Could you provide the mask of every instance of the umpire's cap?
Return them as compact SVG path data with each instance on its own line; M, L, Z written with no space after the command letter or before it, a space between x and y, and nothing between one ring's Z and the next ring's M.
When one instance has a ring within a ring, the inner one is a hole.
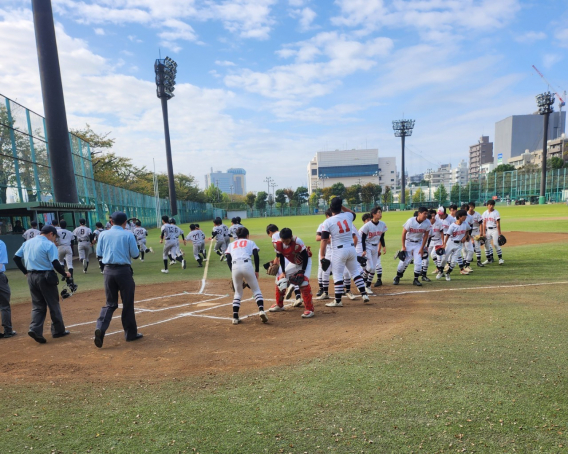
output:
M59 236L57 230L54 226L50 225L46 225L42 227L41 232L43 234L53 233L57 237Z
M122 226L127 220L127 216L124 212L118 211L117 211L113 213L112 212L111 219L112 220L114 225L117 225Z

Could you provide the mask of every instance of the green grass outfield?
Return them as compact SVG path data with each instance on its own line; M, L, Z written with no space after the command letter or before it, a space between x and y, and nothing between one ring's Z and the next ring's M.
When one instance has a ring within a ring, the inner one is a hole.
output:
M422 324L382 342L371 343L364 349L332 354L323 350L317 359L303 360L299 351L298 362L292 366L240 373L199 376L168 381L159 380L97 384L79 383L12 384L9 376L0 374L3 412L0 428L0 453L40 452L45 453L305 453L466 452L568 452L568 284L515 288L497 293L482 289L461 291L461 287L567 281L568 242L504 248L505 266L493 266L450 281L447 293L433 294L432 303L443 315L423 320ZM501 207L503 231L567 232L567 206ZM156 253L151 259L134 265L138 283L170 282L201 277L202 269L194 268L192 261L185 272L175 267L168 276L160 274L160 257ZM387 238L389 253L384 262L386 283L397 265L392 256L400 243L401 226L409 213L385 213L384 219L390 229ZM278 227L287 226L313 246L314 231L322 217L275 218ZM273 257L268 238L261 232L270 219L245 220L262 250L262 259ZM101 274L78 275L81 290L101 287ZM212 278L229 277L225 264L213 259L209 273ZM10 273L13 292L24 298L24 280ZM272 345L259 345L259 354L276 356L280 347L276 338ZM156 230L151 232L150 244L158 248ZM0 345L9 349L10 340L0 340ZM427 288L441 288L444 283L432 283ZM201 222L207 234L210 224Z
M559 205L498 207L502 217L502 231L525 231L543 235L547 232L568 232L568 221L559 218L568 217L568 206ZM170 273L166 275L160 272L163 266L158 228L149 230L148 245L153 247L156 253L146 255L144 262L134 261L135 280L139 284L172 283L182 280L202 280L204 268L197 268L192 255L191 242L185 248L188 267L183 271L178 263L170 268ZM246 219L243 223L251 233L251 237L260 247L261 264L275 257L269 237L264 233L266 225L273 222L280 228L288 227L307 244L311 246L315 256L319 245L315 240L316 229L323 220L323 216L299 216L295 217ZM384 212L383 219L389 229L386 236L387 254L382 260L385 281L396 274L397 261L392 258L401 245L402 225L412 213L408 212ZM526 253L526 249L535 249L531 247L522 247L509 249L505 246L504 255L508 267L492 268L491 279L497 281L510 280L517 282L536 278L529 269L517 268ZM75 262L76 269L75 280L81 291L102 289L102 276L99 272L95 257L91 254L91 263L88 274L84 275L79 262ZM30 300L27 282L19 270L11 270L7 272L10 281L13 304ZM220 263L217 256L212 254L207 277L212 279L231 278L226 262ZM533 253L545 256L554 252L558 246L546 243ZM487 279L487 273L475 273L468 277L468 283L475 283ZM207 236L211 235L212 221L203 221L199 224ZM313 259L312 278L317 277L317 260ZM186 234L189 230L188 225L181 225ZM360 213L356 225L361 226Z

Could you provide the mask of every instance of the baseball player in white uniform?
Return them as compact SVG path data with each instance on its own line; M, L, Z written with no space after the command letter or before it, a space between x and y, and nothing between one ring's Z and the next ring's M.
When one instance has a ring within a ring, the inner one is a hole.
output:
M422 265L423 255L431 228L431 223L428 219L428 209L424 207L419 207L417 216L408 219L403 226L402 241L402 246L401 251L405 251L405 256L404 260L400 260L397 269L397 274L393 281L393 285L398 285L404 274L404 272L411 260L414 260L414 276L413 285L422 286L422 283L418 280L422 272Z
M222 224L222 218L218 217L213 221L214 225L210 239L210 240L215 239L216 241L215 247L215 251L220 257L220 261L224 261L225 257L224 253L228 246L230 241L230 235L229 230L226 225Z
M479 213L475 211L476 206L474 202L469 202L468 207L468 215L471 216L472 222L472 229L470 233L473 243L474 251L476 255L477 261L477 266L482 267L484 266L481 260L481 243L473 238L481 234L481 226L483 222L483 218Z
M448 229L444 236L444 246L449 267L446 273L446 280L451 281L450 275L457 262L458 262L460 269L460 274L466 275L470 273L465 268L463 261L460 265L457 259L462 253L463 244L467 241L469 237L470 225L466 222L467 216L467 212L464 210L459 210L456 215L457 219ZM438 274L437 279L440 279L442 275Z
M191 241L193 246L193 254L195 259L198 263L198 267L203 267L202 263L207 260L204 253L203 254L205 239L205 234L194 225L196 224L190 224L190 231L186 237L187 241Z
M482 214L483 222L483 228L486 239L486 250L487 260L483 264L494 262L492 247L494 247L497 252L499 260L499 265L504 264L504 260L502 257L502 251L500 246L498 243L498 239L501 234L500 214L495 208L495 201L490 199L487 203L487 210ZM491 246L488 254L487 245Z
M362 256L363 251L360 231L354 225L352 230L354 233L353 237L355 244L355 246L359 268L356 275L360 275L366 283L368 275L366 269L366 258ZM354 300L360 296L351 292L351 276L347 268L345 268L343 276L344 288L344 293L349 299ZM362 216L363 225L371 221L371 213L364 213ZM366 290L368 296L375 294L369 289Z
M78 244L78 250L79 258L83 266L83 272L86 273L88 268L89 262L89 257L91 252L92 246L92 238L93 234L91 229L86 226L86 221L83 217L79 220L80 226L76 228L73 232L77 240Z
M36 236L40 235L41 231L37 229L38 223L37 225L37 221L31 221L30 226L31 224L31 228L25 231L22 235L25 241L35 237Z
M145 253L153 253L152 247L148 248L146 243L147 241L148 231L141 226L141 221L136 219L135 223L135 227L132 231L136 239L137 245L140 252L140 261L143 262L144 260Z
M345 268L347 268L362 296L365 303L370 301L367 294L365 282L360 273L361 269L357 260L357 253L355 247L353 220L354 222L356 215L353 211L341 205L343 200L339 197L335 197L331 200L330 207L333 215L324 222L322 228L320 250L319 255L320 261L325 258L326 249L328 244L331 244L332 251L331 262L331 266L334 279L335 301L325 304L329 307L342 307L342 298L344 287L343 279Z
M231 270L233 283L235 290L233 302L233 317L232 322L235 326L240 323L239 312L243 290L243 279L247 283L253 294L257 304L261 321L265 323L269 320L264 310L264 305L263 296L260 289L258 281L259 271L259 248L254 242L249 239L249 231L244 227L239 227L235 241L230 244L225 252L229 269ZM252 262L254 259L254 268Z
M316 295L316 299L319 300L329 299L329 293L328 295L331 267L324 271L320 262L318 260L318 281L319 289ZM316 233L316 241L320 242L323 223L318 226ZM326 259L331 260L331 246L328 244L326 248L325 257ZM331 210L327 209L325 213L326 219L332 216Z
M432 259L436 266L436 274L441 273L443 269L443 255L440 255L436 252L441 248L443 248L443 225L441 220L436 217L437 212L433 209L429 211L431 226L428 243L428 254ZM423 260L422 280L428 282L431 280L426 277L429 265L429 257Z
M172 249L168 255L168 258L171 260L170 265L175 265L176 263L177 257L182 257L186 254L181 250L179 236L182 236L182 240L185 240L183 232L179 227L176 233L177 233L176 242L176 246ZM169 219L169 224L176 225L176 221L173 217ZM186 245L186 241L184 241L184 245Z
M169 273L168 266L168 256L175 251L178 246L178 238L180 235L184 238L180 228L173 224L169 224L170 218L165 214L162 218L161 236L160 243L164 243L163 254L164 268L160 271L165 274ZM183 256L177 255L174 259L182 263L182 269L186 269L186 262L183 258ZM187 242L183 239L185 245Z
M464 269L471 274L474 270L470 266L472 260L474 255L474 249L472 239L473 222L473 217L468 212L469 207L468 204L461 204L461 210L466 211L467 216L465 222L469 225L469 229L468 240L463 243L462 250Z
M57 242L59 259L60 264L63 266L67 265L68 271L73 279L73 256L72 245L75 238L74 233L66 229L67 225L66 220L61 220L59 224L60 228L58 231L59 238L58 236Z
M382 270L380 263L379 247L381 246L381 238L384 243L384 234L388 229L385 223L381 221L382 215L381 207L377 206L371 210L371 220L362 226L359 232L361 236L362 251L362 256L367 258L367 266L366 264L367 276L366 285L368 294L372 294L371 287L377 266ZM382 285L382 273L378 278L379 286Z

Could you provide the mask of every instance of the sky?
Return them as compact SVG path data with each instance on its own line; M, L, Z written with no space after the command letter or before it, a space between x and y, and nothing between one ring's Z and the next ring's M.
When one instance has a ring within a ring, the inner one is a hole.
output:
M395 156L400 170L400 140L394 137L391 121L408 117L416 121L413 136L407 139L406 167L410 176L449 162L454 166L468 157L468 148L484 134L493 140L495 122L512 115L535 113L535 95L547 90L547 85L531 66L536 66L560 95L568 88L568 3L564 0L82 0L52 0L69 128L82 128L88 123L96 131L117 139L113 151L151 169L166 171L164 136L160 100L156 97L153 65L156 58L169 56L178 63L175 96L168 102L174 171L193 175L202 188L207 171L241 167L247 171L247 190L266 190L265 177L271 177L280 189L307 185L307 163L320 150L378 148L380 156ZM30 0L1 0L0 11L0 93L44 115Z

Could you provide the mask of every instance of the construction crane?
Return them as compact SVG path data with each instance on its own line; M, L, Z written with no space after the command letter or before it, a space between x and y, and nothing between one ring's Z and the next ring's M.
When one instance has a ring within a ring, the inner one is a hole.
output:
M563 97L562 97L557 93L559 92L554 91L559 101L559 110L562 111L562 107L565 106L566 92L565 90L563 93ZM554 87L547 80L541 72L537 69L535 65L532 65L533 69L538 73L543 80L549 87Z

